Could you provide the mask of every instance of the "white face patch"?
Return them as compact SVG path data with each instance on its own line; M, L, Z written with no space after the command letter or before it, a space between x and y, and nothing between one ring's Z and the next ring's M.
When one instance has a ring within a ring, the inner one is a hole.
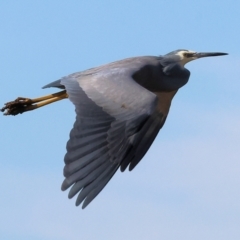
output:
M193 60L197 59L197 57L188 57L184 55L187 53L196 53L195 51L187 50L183 50L176 53L176 56L177 54L180 58L180 62L178 63L182 66L183 66L187 63Z

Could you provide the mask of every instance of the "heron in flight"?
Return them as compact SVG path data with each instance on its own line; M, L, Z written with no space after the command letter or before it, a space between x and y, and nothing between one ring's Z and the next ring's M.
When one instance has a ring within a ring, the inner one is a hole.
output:
M75 105L76 115L76 120L70 134L70 138L66 145L67 152L64 159L65 165L63 172L65 179L62 184L62 191L71 187L68 197L73 198L77 193L76 206L82 204L82 208L86 207L101 191L119 168L123 172L128 166L130 171L136 166L146 153L166 120L172 100L177 91L188 82L190 72L185 68L185 64L193 60L205 57L227 55L226 53L216 52L202 53L181 49L162 56L145 56L129 58L84 71L71 74L47 85L42 88L56 87L64 90L57 93L34 99L24 98L18 98L14 101L6 103L1 110L6 115L15 115L44 106L53 102L68 98Z

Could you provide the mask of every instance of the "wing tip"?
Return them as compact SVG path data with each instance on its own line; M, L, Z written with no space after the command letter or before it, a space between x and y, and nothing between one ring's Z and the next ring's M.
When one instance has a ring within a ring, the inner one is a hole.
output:
M67 177L63 182L61 186L61 190L63 191L67 190L70 186L70 184L68 182Z
M131 171L137 166L134 164L130 164L129 167L129 171Z

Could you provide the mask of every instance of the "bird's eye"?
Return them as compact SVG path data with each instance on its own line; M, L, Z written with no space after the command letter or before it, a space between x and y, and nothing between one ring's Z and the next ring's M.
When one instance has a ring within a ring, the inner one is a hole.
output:
M184 57L188 58L192 56L192 54L190 53L184 53Z

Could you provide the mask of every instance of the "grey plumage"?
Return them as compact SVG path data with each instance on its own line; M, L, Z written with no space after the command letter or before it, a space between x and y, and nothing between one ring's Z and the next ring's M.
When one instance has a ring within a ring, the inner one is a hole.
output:
M62 190L65 190L72 186L69 192L69 199L78 194L76 205L83 203L82 208L86 207L98 194L104 187L119 168L123 171L129 166L130 171L136 166L146 153L166 120L172 99L178 90L188 82L190 72L184 68L184 64L189 61L198 58L198 53L185 50L179 50L170 53L164 56L157 57L153 56L131 58L104 65L81 72L75 73L47 85L44 87L50 87L65 88L69 98L75 106L77 116L73 128L70 133L70 138L67 144L67 152L64 159L65 163L64 172L65 179L62 185ZM208 53L207 57L215 53ZM225 55L222 53L217 53L217 55Z

